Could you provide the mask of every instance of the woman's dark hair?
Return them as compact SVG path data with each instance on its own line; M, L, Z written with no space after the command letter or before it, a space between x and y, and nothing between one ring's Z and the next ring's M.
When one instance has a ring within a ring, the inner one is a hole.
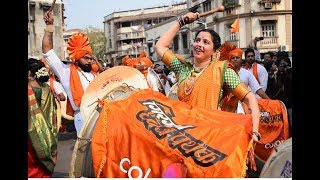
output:
M36 71L37 73L41 68L45 67L45 64L39 60L33 58L29 58L28 63L28 69L31 73L31 76L36 78L37 81L43 83L48 81L49 77L50 76L42 76L38 78L36 75Z
M197 36L200 32L207 32L211 34L213 40L214 48L216 51L221 45L221 39L219 35L214 30L210 29L203 29L199 31L198 31L195 36L196 38Z

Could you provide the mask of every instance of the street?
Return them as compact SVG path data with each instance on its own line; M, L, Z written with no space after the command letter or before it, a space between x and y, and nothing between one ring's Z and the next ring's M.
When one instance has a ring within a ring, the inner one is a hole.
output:
M71 158L73 151L74 146L76 141L77 136L76 135L76 131L69 132L65 131L66 132L59 132L58 137L58 150L57 163L52 176L54 178L68 178L69 176L69 171Z

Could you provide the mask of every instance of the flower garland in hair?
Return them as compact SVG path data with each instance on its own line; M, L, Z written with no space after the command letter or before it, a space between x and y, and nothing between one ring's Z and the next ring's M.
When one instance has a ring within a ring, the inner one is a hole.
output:
M43 67L36 72L35 73L35 74L38 79L43 76L49 76L49 73L46 67Z

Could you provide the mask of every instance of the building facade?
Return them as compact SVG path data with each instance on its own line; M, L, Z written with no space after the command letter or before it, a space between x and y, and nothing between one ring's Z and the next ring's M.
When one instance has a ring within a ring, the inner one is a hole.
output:
M279 51L285 51L292 52L292 0L187 0L187 9L197 8L198 12L203 13L217 8L224 4L226 9L222 12L219 12L203 17L196 21L181 28L174 39L171 48L174 52L182 55L186 58L191 57L191 47L197 31L203 28L210 28L214 30L220 35L222 43L227 42L232 43L243 49L254 46L253 40L257 37L263 37L263 40L258 41L256 45L257 49L262 53L270 51L274 52ZM154 51L154 46L160 36L170 27L172 23L175 23L177 18L175 17L154 26L149 27L144 31L147 35L148 50L153 59L156 59L157 57ZM231 24L239 17L239 32L233 33L231 31ZM186 14L188 10L187 10L179 15Z
M137 57L141 51L148 49L148 45L146 42L146 36L145 29L156 25L166 20L174 17L186 9L186 2L167 6L165 6L148 8L142 9L114 12L104 17L104 29L106 40L106 62L114 65L118 65L122 63L122 58L126 55Z
M44 13L51 8L52 0L28 0L28 56L38 57L42 57L42 40L46 26L43 20ZM55 5L53 10L54 20L54 30L53 39L54 49L56 53L60 59L65 59L63 35L64 28L64 6L62 0L56 0Z

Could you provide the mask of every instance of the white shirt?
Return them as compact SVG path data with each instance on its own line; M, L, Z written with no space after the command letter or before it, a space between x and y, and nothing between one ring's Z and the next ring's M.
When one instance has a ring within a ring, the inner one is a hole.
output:
M167 76L167 78L171 80L172 84L175 84L177 80L175 76L175 73L172 71L171 70ZM170 81L166 81L165 88L165 94L167 95L168 94L171 87L170 83L168 82Z
M152 90L157 91L159 91L158 86L157 84L159 80L158 81L157 77L154 76L156 75L150 72L150 66L148 69L147 81L149 85L150 85Z
M262 98L255 92L258 90L261 88L262 88L259 84L258 82L252 73L247 70L243 68L240 68L239 72L238 70L238 74L242 82L249 87L250 90L254 93L257 98Z
M69 65L65 65L58 57L55 52L51 48L46 54L42 54L45 59L47 63L56 76L60 79L61 84L63 87L69 99L71 104L74 111L79 111L80 107L75 105L73 100L72 93L70 87L70 69ZM90 82L88 81L92 81L94 79L95 75L90 72L83 72L83 73L87 78L88 80L84 77L80 71L78 71L78 72L82 86L84 91L88 87Z
M64 90L61 84L61 83L58 82L54 80L53 83L53 87L55 95L59 95L59 94L64 92ZM50 80L47 82L46 82L50 87Z
M266 91L268 82L268 73L265 68L265 67L257 63L257 66L258 78L260 82L260 86L261 86L264 92ZM251 68L247 70L252 73L253 73L253 68L251 67Z

